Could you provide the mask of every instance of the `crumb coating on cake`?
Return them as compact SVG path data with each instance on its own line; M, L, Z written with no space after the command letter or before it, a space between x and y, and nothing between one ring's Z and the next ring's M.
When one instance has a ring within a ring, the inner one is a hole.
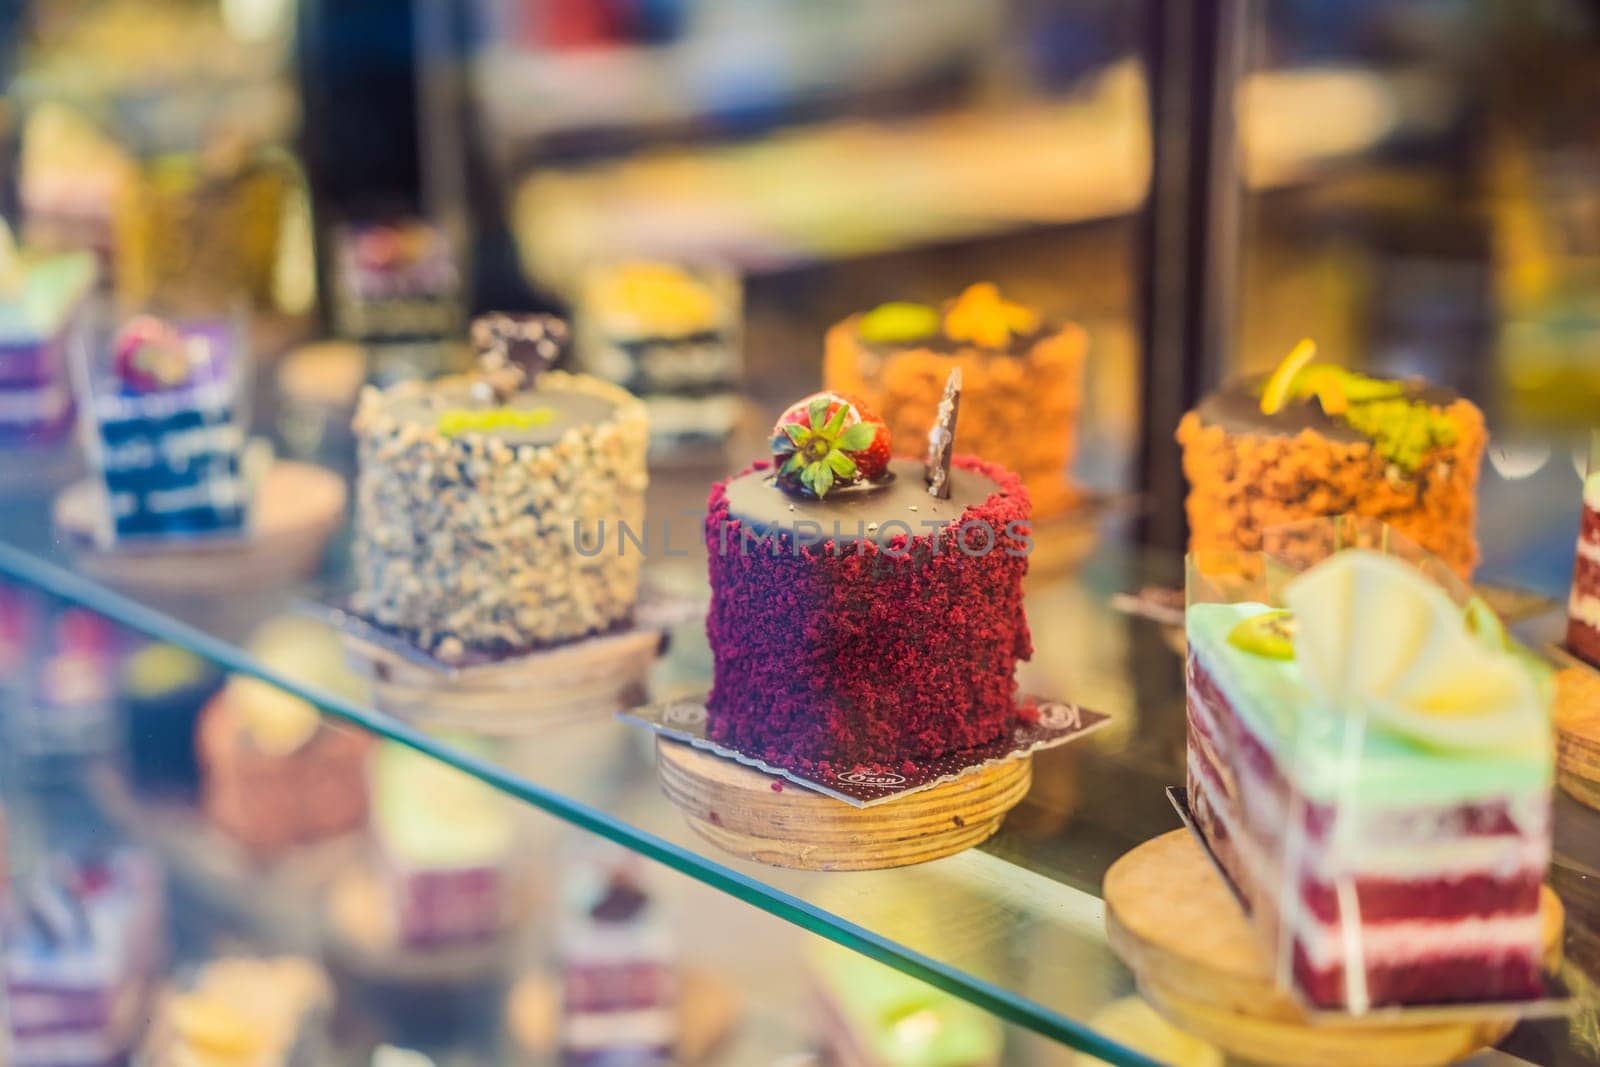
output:
M1009 523L1026 523L1031 505L1020 479L997 465L962 456L953 463L995 481L998 490L963 513L961 522L986 522L996 534L994 550L970 556L957 548L957 523L910 537L899 534L880 545L870 539L831 551L829 541L794 551L789 530L777 532L778 552L754 547L741 554L741 522L728 511L725 482L712 487L705 527L712 597L706 628L714 658L714 686L707 705L710 738L784 767L824 776L857 768L902 771L919 760L969 748L1001 736L1013 716L1016 662L1032 655L1031 637L1023 608L1022 582L1028 566L1023 546L1005 537ZM739 476L771 468L760 461Z
M1088 341L1084 330L1073 324L1048 328L1019 353L995 351L968 345L935 348L916 342L898 346L870 346L859 338L859 314L832 326L826 338L823 378L825 389L854 395L883 417L901 451L911 442L925 442L950 371L959 365L963 379L957 446L961 451L1002 465L1020 476L1032 498L1034 518L1048 517L1069 508L1075 497L1068 480L1075 453Z
M1243 432L1205 423L1195 411L1185 415L1176 432L1190 489L1186 502L1191 552L1260 551L1266 529L1295 522L1350 513L1383 521L1442 560L1464 579L1470 577L1480 558L1474 532L1479 468L1487 437L1482 413L1469 401L1458 399L1439 410L1454 428L1452 443L1434 450L1409 474L1385 459L1371 441L1341 442L1309 428L1293 436Z
M407 632L424 648L450 661L470 651L515 652L601 632L631 617L644 553L617 550L619 522L643 531L649 421L643 404L622 389L589 377L552 371L540 376L538 389L589 394L613 404L609 418L572 427L550 445L511 443L482 432L442 433L437 426L392 417L394 405L451 381L402 383L387 390L364 390L353 425L359 444L354 556L357 584L352 606L379 624ZM594 543L601 522L605 523L605 541Z

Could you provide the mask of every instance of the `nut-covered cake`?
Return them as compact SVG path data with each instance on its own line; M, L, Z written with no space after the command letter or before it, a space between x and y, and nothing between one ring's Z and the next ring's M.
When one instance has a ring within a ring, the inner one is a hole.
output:
M1316 349L1307 340L1295 348L1270 377L1236 381L1207 396L1181 422L1177 432L1190 489L1187 501L1191 552L1260 551L1266 530L1308 519L1352 514L1382 521L1438 557L1464 578L1470 576L1480 558L1474 532L1479 468L1488 435L1478 407L1449 390L1412 381L1378 379L1333 366L1312 364Z
M806 772L846 772L859 767L891 769L971 748L1002 736L1015 713L1017 662L1031 655L1031 639L1021 597L1030 543L1028 494L1017 476L997 465L966 456L950 458L956 395L949 389L930 443L930 460L891 459L890 430L863 402L824 392L790 407L775 426L773 462L760 462L712 489L705 527L712 596L707 628L714 659L714 686L708 702L708 735L714 740L777 765Z
M364 392L353 424L359 450L355 528L355 610L448 661L465 661L477 654L515 653L608 630L631 618L643 553L597 550L621 524L642 532L649 422L643 405L621 388L589 377L549 371L526 381L508 355L525 346L541 364L553 361L566 329L557 319L495 316L474 326L475 339L493 368L480 375L452 376Z
M1541 883L1550 857L1552 753L1548 691L1484 604L1432 581L1411 563L1364 549L1347 549L1295 577L1282 591L1283 611L1263 602L1191 603L1187 611L1189 803L1209 847L1247 901L1251 920L1304 999L1320 1007L1360 1012L1379 1005L1526 999L1542 993Z
M824 387L858 397L882 415L896 440L917 440L932 420L948 374L957 367L963 376L962 421L963 451L1003 465L1023 479L1038 518L1064 511L1075 499L1068 480L1076 449L1076 425L1081 406L1088 337L1078 325L1049 323L1037 311L1004 299L992 283L975 284L942 308L897 301L848 317L828 330L824 362Z

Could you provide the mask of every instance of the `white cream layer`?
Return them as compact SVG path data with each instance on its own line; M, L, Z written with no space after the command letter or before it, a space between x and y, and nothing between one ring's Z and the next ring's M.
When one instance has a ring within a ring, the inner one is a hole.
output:
M1575 588L1569 596L1569 613L1570 617L1592 628L1600 629L1600 596L1580 594Z

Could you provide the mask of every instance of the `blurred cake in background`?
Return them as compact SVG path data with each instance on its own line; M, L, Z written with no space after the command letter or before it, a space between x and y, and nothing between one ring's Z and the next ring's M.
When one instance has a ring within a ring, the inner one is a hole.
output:
M23 122L17 184L22 210L22 233L28 246L59 252L84 250L94 254L99 268L109 268L113 246L113 216L133 178L133 163L125 151L82 112L66 104L48 100L31 108Z
M80 373L80 390L86 397L86 445L92 465L101 472L106 493L104 514L95 539L104 546L125 538L241 534L251 509L253 472L247 463L247 415L243 409L242 392L247 365L237 330L226 320L172 324L143 314L130 320L113 336L109 360L87 359Z
M1600 669L1600 430L1591 435L1589 464L1583 485L1581 518L1572 583L1569 598L1569 619L1566 642L1568 650Z
M462 326L464 307L460 274L446 233L438 226L419 218L394 222L344 226L335 232L332 305L336 332L343 337L365 341L401 341L440 340L457 334Z
M44 771L57 760L75 761L80 758L118 753L125 741L117 712L116 683L122 649L121 635L110 621L83 608L54 605L50 611L31 614L27 624L38 626L40 635L32 646L33 658L19 667L23 677L20 699L4 710L4 747Z
M637 260L593 267L583 277L578 303L577 357L585 370L622 386L643 400L649 412L653 442L665 446L722 442L736 425L741 409L741 291L738 276L729 268Z
M1205 397L1176 430L1190 489L1187 501L1191 552L1261 552L1266 530L1310 519L1352 514L1383 522L1439 558L1463 578L1470 578L1479 558L1475 529L1479 466L1488 436L1478 407L1449 390L1417 381L1380 379L1330 365L1314 364L1315 346L1305 340L1267 377L1236 381ZM1295 554L1295 547L1284 543L1274 550ZM1316 546L1308 546L1308 559L1315 558Z
M966 1002L848 949L814 938L806 959L821 1009L821 1038L834 1063L863 1067L993 1067L1001 1061L1002 1037L999 1021Z
M646 887L641 859L606 847L588 850L574 862L565 880L558 933L561 997L560 1043L562 1062L577 1065L621 1063L640 1065L673 1063L679 1039L678 962L670 927Z
M83 327L90 295L95 287L96 265L92 255L86 252L45 253L19 250L5 221L0 219L0 445L15 443L42 444L63 439L70 425L73 403L69 369L69 348L77 331Z
M1075 498L1070 484L1088 341L1080 326L1048 322L1038 311L1005 299L993 284L979 282L942 307L904 302L887 303L839 322L827 332L823 368L823 388L857 398L881 414L902 450L920 451L951 371L959 366L962 374L958 451L1006 467L1021 477L1033 502L1033 517L1043 519L1067 509Z
M196 745L200 764L202 808L211 822L252 852L268 853L354 831L365 825L368 809L366 762L371 739L354 728L323 721L314 705L258 679L234 675L206 707L201 717ZM337 634L324 625L302 618L287 616L268 621L252 635L247 647L262 667L322 692L357 702L365 700L366 684L347 667Z
M10 1067L59 1067L70 1064L99 1065L125 1062L145 1023L156 976L163 958L161 885L156 867L141 853L124 849L91 858L72 859L58 853L43 857L37 869L19 879L3 905L3 946L6 1000L10 1026Z
M243 301L260 308L273 305L281 243L291 191L299 180L288 157L277 150L259 147L225 132L192 150L158 154L140 160L114 217L114 280L117 297L122 306L139 307L156 304L199 311L226 308Z
M307 959L286 956L266 959L226 957L204 964L190 982L166 987L155 1002L148 1032L133 1062L135 1067L317 1067L329 1057L323 1026L332 1001L332 987L319 967Z
M122 664L120 694L125 714L129 768L133 782L145 792L190 798L198 792L199 770L196 752L196 731L201 710L217 691L223 680L221 672L209 661L179 646L151 641L130 654Z
M355 611L450 662L517 653L594 634L629 622L637 597L644 552L616 550L619 525L643 531L649 421L643 404L615 385L591 377L546 370L566 339L565 323L549 317L495 315L474 324L475 339L486 363L483 372L365 390L353 422L359 448L354 531ZM607 543L591 551L584 547L599 537Z
M391 937L401 949L422 951L494 942L505 930L511 913L515 831L508 800L486 784L437 759L393 742L379 745L372 763L373 830L379 851L379 871L389 906L383 913L392 921Z

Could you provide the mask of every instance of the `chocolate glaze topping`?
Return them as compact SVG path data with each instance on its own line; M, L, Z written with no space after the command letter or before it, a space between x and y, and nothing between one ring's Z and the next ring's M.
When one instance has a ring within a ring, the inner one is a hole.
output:
M822 500L794 497L775 486L769 470L750 472L727 482L726 497L730 516L765 532L776 527L793 529L797 521L815 522L822 527L824 537L833 537L833 523L838 522L841 542L854 542L859 526L878 524L878 531L867 531L867 537L873 540L906 532L897 524L884 533L881 525L892 520L906 524L913 535L926 536L935 529L922 524L940 521L947 525L958 521L968 507L981 503L997 490L997 484L981 474L955 467L951 472L951 498L941 500L928 495L924 481L924 465L920 460L893 459L889 469L894 478L879 486L859 486L831 492Z
M562 389L535 389L515 393L503 406L518 410L549 408L555 412L555 418L539 426L494 429L485 432L509 444L543 446L556 442L570 429L602 422L611 416L616 406L609 401L589 394ZM450 410L478 410L484 406L473 397L468 377L436 383L421 396L409 396L395 400L389 412L397 420L435 426L441 414Z
M1220 427L1229 433L1271 436L1293 436L1308 428L1334 441L1356 443L1368 440L1366 436L1339 419L1325 414L1315 397L1290 402L1276 414L1266 415L1260 410L1261 394L1267 376L1257 376L1232 382L1203 398L1196 409L1203 424ZM1413 380L1404 382L1406 389L1401 398L1443 408L1459 398L1455 391Z

